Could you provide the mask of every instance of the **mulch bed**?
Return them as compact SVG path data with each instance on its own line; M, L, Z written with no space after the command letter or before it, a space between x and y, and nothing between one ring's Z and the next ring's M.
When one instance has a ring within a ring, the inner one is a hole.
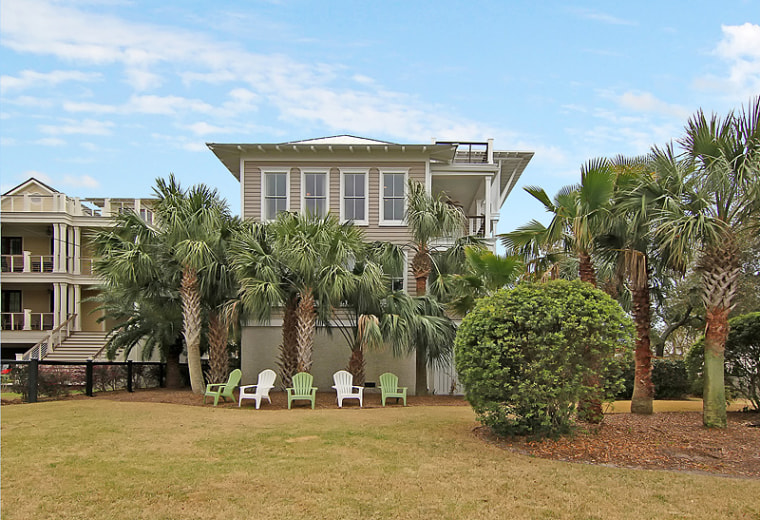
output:
M646 416L623 413L606 415L602 425L581 425L575 435L554 440L501 439L493 436L487 428L479 426L472 430L477 437L498 447L537 457L571 462L606 465L618 467L685 471L743 478L760 479L760 413L728 412L728 426L725 430L704 428L700 412L665 412ZM95 398L129 402L151 402L198 406L203 406L203 397L186 390L150 389L130 393L123 391L97 393ZM469 406L463 398L452 396L408 396L408 406ZM263 403L259 412L287 409L285 393L271 392L272 404ZM336 409L335 394L331 392L318 392L316 403L316 409ZM379 392L367 389L364 398L364 409L381 408ZM358 401L354 399L344 400L344 408L358 408ZM237 402L219 403L220 408L237 408ZM243 408L254 409L254 400L243 400ZM310 404L300 400L294 407L305 408ZM82 394L65 399L90 399ZM389 399L387 406L402 406ZM2 405L17 403L3 400Z

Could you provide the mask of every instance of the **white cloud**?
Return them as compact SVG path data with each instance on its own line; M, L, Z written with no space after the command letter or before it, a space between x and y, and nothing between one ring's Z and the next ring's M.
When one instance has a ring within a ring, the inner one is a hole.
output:
M66 120L65 124L57 125L39 125L40 132L50 135L72 135L76 134L95 135L111 135L114 124L112 122L87 119L82 121Z
M618 100L621 106L636 111L653 113L665 116L675 117L685 121L689 117L690 113L686 108L673 104L669 104L657 98L652 94L648 92L634 92L628 91L619 96Z
M23 70L16 76L4 75L0 76L0 92L4 93L15 90L25 90L33 88L54 86L67 81L86 82L92 82L101 78L101 74L97 73L88 73L77 71L56 70L49 72L40 72L29 70Z
M200 136L205 135L223 133L229 132L229 130L221 127L212 125L205 122L198 122L184 127L191 130L195 134Z
M133 96L123 105L113 105L85 102L65 102L63 106L64 110L74 113L81 112L96 114L114 114L127 115L136 113L158 115L172 115L183 112L214 113L214 107L200 100L174 96L139 95Z
M66 185L81 188L97 188L101 185L97 180L92 177L88 175L75 176L69 175L64 175L62 182Z
M4 98L2 103L15 106L26 107L49 108L53 106L53 100L31 96L19 96L15 98Z
M66 144L65 140L58 138L50 137L52 138L44 138L36 140L35 143L44 146L49 146L53 147L58 146L62 146Z
M718 44L714 53L729 64L729 76L716 82L713 78L703 78L698 84L703 87L713 83L714 87L726 91L743 102L749 96L757 95L760 90L760 25L747 23L736 26L722 25L723 38Z
M580 17L586 19L612 25L619 25L634 26L638 25L635 21L624 19L605 13L589 9L572 9L570 10Z

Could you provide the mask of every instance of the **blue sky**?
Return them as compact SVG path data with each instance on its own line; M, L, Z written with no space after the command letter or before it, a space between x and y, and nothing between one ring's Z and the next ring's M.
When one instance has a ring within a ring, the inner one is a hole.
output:
M283 142L345 133L394 142L429 142L431 138L468 140L495 139L496 149L536 152L519 185L540 185L553 195L560 186L578 181L580 166L593 157L641 154L680 135L685 121L697 109L724 114L760 94L760 2L751 0L638 2L496 1L383 1L230 0L226 2L97 0L2 0L0 10L0 188L3 192L33 175L72 196L150 197L155 178L173 173L187 186L201 181L217 187L236 213L239 209L239 184L205 146L206 142ZM534 218L545 219L541 206L517 188L504 206L498 232L506 232Z

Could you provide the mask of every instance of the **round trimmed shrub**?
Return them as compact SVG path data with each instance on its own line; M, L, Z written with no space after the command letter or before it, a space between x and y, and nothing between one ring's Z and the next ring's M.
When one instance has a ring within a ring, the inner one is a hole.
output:
M621 385L622 377L618 357L631 351L633 324L618 303L601 291L584 282L558 280L545 283L525 283L512 290L502 290L490 297L481 299L476 306L464 319L458 331L455 343L456 367L468 399L480 421L498 435L506 436L517 435L551 436L568 432L571 428L576 405L580 399L613 400ZM599 386L584 385L591 373L598 377Z

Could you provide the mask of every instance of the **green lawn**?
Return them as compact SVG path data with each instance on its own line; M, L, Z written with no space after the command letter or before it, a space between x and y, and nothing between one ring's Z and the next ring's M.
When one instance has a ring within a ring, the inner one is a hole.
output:
M2 407L2 519L7 520L37 518L73 519L128 518L162 519L193 518L381 519L390 518L470 519L575 518L582 519L653 518L760 518L760 481L658 471L628 470L541 460L504 451L475 439L471 432L476 423L469 407L422 407L377 409L279 410L195 407L166 404L79 400Z

